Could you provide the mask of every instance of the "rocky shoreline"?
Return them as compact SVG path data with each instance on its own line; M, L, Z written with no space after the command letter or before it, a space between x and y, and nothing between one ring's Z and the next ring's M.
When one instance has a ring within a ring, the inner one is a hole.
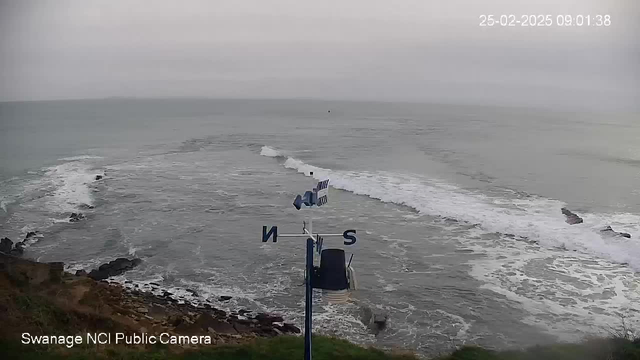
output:
M40 263L1 252L0 257L0 315L9 315L4 332L0 332L1 337L14 337L20 333L19 329L38 332L42 325L30 327L24 319L34 318L34 314L22 313L15 300L28 295L42 299L74 319L79 319L76 328L108 332L116 329L132 333L187 335L207 335L212 337L214 343L239 343L261 337L273 337L285 334L300 334L300 329L276 314L256 313L243 309L227 312L207 304L194 304L184 300L174 299L168 291L161 295L129 288L119 284L106 282L101 278L110 274L120 273L140 262L140 260L117 259L89 273L70 274L63 271L64 263Z

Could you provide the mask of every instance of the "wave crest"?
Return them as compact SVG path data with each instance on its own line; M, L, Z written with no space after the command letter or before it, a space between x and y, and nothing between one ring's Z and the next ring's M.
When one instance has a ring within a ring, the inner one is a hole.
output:
M605 223L616 224L616 230L629 232L636 236L640 231L640 216L636 214L584 214L585 223L580 225L567 225L560 209L567 205L560 201L533 196L526 199L515 199L490 197L483 194L462 189L454 185L415 174L407 174L384 172L363 172L332 170L310 165L292 157L287 157L284 166L309 176L311 171L318 180L330 178L332 187L367 196L385 202L408 206L425 215L453 218L473 224L479 224L484 231L505 234L512 234L537 242L543 246L556 248L560 247L593 255L620 263L628 263L636 270L640 270L640 243L636 239L614 238L603 238L598 231ZM269 148L269 153L283 153L276 149Z

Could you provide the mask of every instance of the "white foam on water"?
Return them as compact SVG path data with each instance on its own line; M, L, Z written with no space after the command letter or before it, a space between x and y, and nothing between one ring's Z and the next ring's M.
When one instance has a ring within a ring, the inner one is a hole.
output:
M404 174L400 173L332 170L307 164L289 156L283 165L309 176L311 171L318 180L329 178L332 187L387 202L408 206L423 214L453 218L473 224L478 224L487 232L494 232L517 235L535 241L548 248L562 247L568 250L575 250L620 263L626 263L636 270L640 270L640 242L634 237L640 237L640 214L596 214L592 216L585 214L585 223L577 225L568 225L560 209L567 204L560 201L532 196L525 199L511 199L490 197L480 193L469 191L441 181L414 174ZM615 230L634 232L632 239L603 237L597 230L603 223L616 223ZM275 153L281 153L275 149L270 149Z
M270 157L275 157L282 156L280 152L277 150L268 146L263 146L261 150L261 151L260 155Z
M606 335L606 330L618 328L621 324L620 316L624 316L628 324L636 328L640 325L640 311L636 308L640 300L640 278L628 267L584 254L556 249L545 249L537 245L505 238L489 240L482 239L478 231L475 239L460 239L461 244L484 256L469 262L471 276L484 283L481 287L503 295L508 299L519 303L526 312L524 321L529 324L538 326L566 341L576 341L587 335L595 334Z
M31 182L24 188L28 191L36 191L47 190L47 194L43 197L48 210L59 213L67 213L77 211L79 206L84 204L89 205L93 205L93 198L91 190L89 186L95 179L95 172L91 171L91 165L77 161L72 161L55 166L46 169L43 177L37 180Z
M371 344L375 341L375 337L363 323L360 317L360 307L356 302L352 301L342 304L329 304L321 300L317 302L314 300L313 322L312 324L314 333L331 336L346 338L353 342L360 344ZM304 312L301 311L297 313L296 324L304 325ZM304 298L298 308L303 309ZM316 298L322 298L319 294Z
M463 318L459 316L445 311L438 308L437 312L451 319L451 326L456 328L460 328L456 334L455 339L462 340L466 339L468 332L472 325L473 321L468 322Z
M3 200L1 201L0 202L0 209L2 209L6 214L7 212L7 207L6 207L9 203Z

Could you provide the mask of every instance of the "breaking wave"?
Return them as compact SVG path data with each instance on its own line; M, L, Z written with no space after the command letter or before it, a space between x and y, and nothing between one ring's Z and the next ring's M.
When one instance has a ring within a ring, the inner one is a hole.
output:
M598 231L605 225L615 224L616 230L628 232L637 237L640 232L640 215L625 213L613 214L584 214L585 223L578 225L567 225L560 209L567 205L561 201L532 196L525 198L498 198L463 189L450 184L415 174L404 174L400 173L332 170L307 164L292 157L287 157L284 166L309 176L311 171L318 180L329 178L331 187L370 197L385 202L408 206L425 215L447 217L478 225L487 232L507 234L512 234L536 242L545 247L562 248L592 255L616 262L629 264L636 271L640 270L640 242L634 239L602 237ZM261 155L272 157L282 157L282 152L268 147L262 147Z
M283 156L279 151L275 149L268 146L263 146L261 150L261 151L260 155L270 157L278 157Z
M87 155L80 155L78 156L66 157L58 159L60 161L73 161L86 160L97 159L101 159L103 158L99 156Z
M81 205L93 205L93 198L91 190L89 186L95 179L95 174L90 165L79 161L71 161L59 165L47 168L41 178L31 182L25 186L25 195L32 194L28 196L42 199L46 208L51 211L58 213L65 213L77 211Z

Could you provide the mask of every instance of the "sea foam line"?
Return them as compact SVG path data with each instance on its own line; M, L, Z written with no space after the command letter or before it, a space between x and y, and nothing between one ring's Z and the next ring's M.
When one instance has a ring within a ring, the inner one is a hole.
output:
M479 224L485 231L517 235L537 242L543 246L555 248L560 247L593 255L620 263L626 263L636 270L640 271L640 243L637 239L609 238L600 235L597 230L608 221L615 222L619 228L615 230L631 232L635 236L640 235L640 216L636 214L598 214L585 216L585 224L568 226L560 210L566 204L560 201L538 197L523 199L492 198L482 194L465 190L453 185L415 174L404 174L400 173L332 170L307 164L295 158L286 156L279 150L265 146L261 152L262 156L285 158L284 166L309 176L312 171L316 180L330 178L332 187L387 202L407 206L427 215L449 217L475 224ZM590 224L588 219L595 219Z

